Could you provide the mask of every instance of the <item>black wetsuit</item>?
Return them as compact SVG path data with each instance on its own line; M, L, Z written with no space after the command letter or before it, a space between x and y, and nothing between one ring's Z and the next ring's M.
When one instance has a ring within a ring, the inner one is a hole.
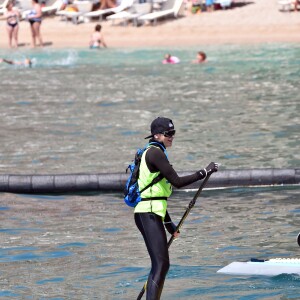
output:
M147 281L146 300L159 300L161 295L166 275L170 266L168 249L167 244L167 238L163 222L162 217L153 213L135 213L135 221L138 228L142 234L151 259L152 267ZM170 164L166 156L163 151L156 147L151 147L146 153L146 157L145 157L147 166L151 173L154 173L160 171L171 184L177 188L185 186L205 177L204 173L200 171L187 176L179 177L176 172ZM167 211L164 222L170 222L171 220Z

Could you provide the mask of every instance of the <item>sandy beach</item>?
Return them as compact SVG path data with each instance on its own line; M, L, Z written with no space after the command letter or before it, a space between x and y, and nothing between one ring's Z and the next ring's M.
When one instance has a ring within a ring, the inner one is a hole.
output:
M159 22L156 26L146 25L135 27L130 24L126 26L116 24L112 25L111 21L102 21L104 38L109 47L146 47L191 46L217 44L247 44L270 43L300 43L300 12L281 12L276 0L259 0L249 1L241 0L236 2L232 8L224 10L218 10L211 13L205 12L194 15L188 13L177 19L170 18ZM46 16L42 24L42 35L46 48L61 48L72 47L76 48L87 47L90 35L93 30L97 20L87 23L81 23L77 25L64 21L58 16ZM30 48L31 39L29 25L25 20L20 23L19 42L23 49ZM2 16L0 23L1 40L0 45L2 49L8 48L5 21Z

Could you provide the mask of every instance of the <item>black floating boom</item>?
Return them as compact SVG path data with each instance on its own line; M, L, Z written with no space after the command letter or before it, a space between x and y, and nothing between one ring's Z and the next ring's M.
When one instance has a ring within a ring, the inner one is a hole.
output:
M94 192L115 191L123 191L128 174L122 173L104 173L102 174L68 174L46 175L0 175L0 192L21 193L27 194L60 193ZM230 170L219 171L212 175L206 187L211 188L216 188L242 186L277 185L292 185L300 183L300 168L295 169L258 169ZM196 182L186 187L186 189L191 189L198 188L199 184ZM194 171L186 172L179 172L180 176L191 174Z

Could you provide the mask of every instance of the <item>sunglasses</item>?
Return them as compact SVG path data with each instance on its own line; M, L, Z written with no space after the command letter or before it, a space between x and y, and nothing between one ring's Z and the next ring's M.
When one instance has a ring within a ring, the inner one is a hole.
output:
M170 131L165 131L161 133L166 137L173 137L175 135L176 131L177 130L168 130Z

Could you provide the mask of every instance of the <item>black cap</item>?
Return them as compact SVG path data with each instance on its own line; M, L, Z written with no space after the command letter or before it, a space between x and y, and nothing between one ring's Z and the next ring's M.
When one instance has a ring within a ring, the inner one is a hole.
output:
M159 117L152 121L150 129L151 129L151 135L146 137L145 139L151 138L156 134L166 132L164 131L174 130L174 125L171 119L163 117Z

